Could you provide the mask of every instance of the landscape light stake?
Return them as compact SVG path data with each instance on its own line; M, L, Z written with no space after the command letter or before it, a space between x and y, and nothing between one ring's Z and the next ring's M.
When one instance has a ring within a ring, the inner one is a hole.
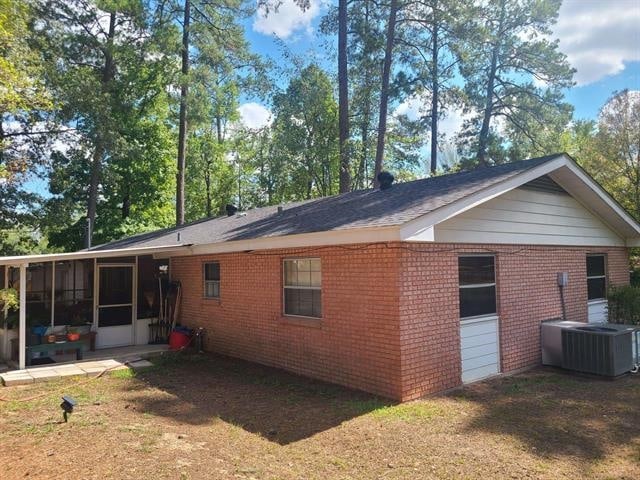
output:
M64 396L62 397L63 401L60 406L62 408L63 412L63 416L65 423L68 421L68 415L72 413L74 408L77 404L77 402L72 398L68 396Z

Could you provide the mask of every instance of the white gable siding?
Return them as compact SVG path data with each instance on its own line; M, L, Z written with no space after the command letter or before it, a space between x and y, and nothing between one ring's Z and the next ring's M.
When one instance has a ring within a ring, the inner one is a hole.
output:
M624 241L599 219L568 194L537 191L525 188L517 188L436 225L434 234L436 242L489 243L563 245L608 246L624 246Z

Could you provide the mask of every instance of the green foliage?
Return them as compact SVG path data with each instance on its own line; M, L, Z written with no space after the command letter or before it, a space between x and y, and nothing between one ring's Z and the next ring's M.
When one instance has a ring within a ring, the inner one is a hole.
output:
M625 324L640 325L640 287L627 285L625 286L614 287L609 290L607 297L608 303L608 321L611 323Z
M195 16L191 43L192 47L193 69L190 77L189 116L190 134L188 138L186 182L186 219L191 220L222 214L227 203L236 203L240 207L244 207L241 184L242 169L238 159L249 140L250 132L243 131L239 123L239 99L241 94L263 95L270 86L267 73L268 63L259 56L250 52L241 21L251 13L242 1L223 2L224 8L214 2L200 4Z
M292 79L286 91L275 96L274 101L274 154L288 165L286 175L280 189L281 197L273 200L280 201L297 200L330 195L337 193L339 176L337 107L330 78L317 65L310 65L301 71L299 77Z
M0 289L0 310L5 311L16 311L19 307L19 298L17 290L13 288L6 288L4 289Z
M167 226L171 223L174 178L173 153L174 133L168 119L171 114L171 104L166 92L171 77L172 59L162 52L176 44L176 29L142 1L122 0L86 4L77 0L63 3L51 2L42 4L39 14L41 19L41 48L48 52L47 72L50 85L61 107L56 111L57 121L75 126L73 138L67 140L72 146L52 153L48 187L53 195L45 205L46 219L44 225L53 246L67 250L81 248L84 237L85 217L92 201L91 185L95 183L96 221L94 227L94 243L99 243L126 235ZM93 28L110 20L109 28Z
M555 23L561 0L490 0L483 3L475 19L475 26L460 49L462 64L461 72L464 78L469 111L475 115L465 125L460 147L471 163L479 162L483 164L511 161L540 153L546 153L545 136L565 126L571 118L572 108L563 101L563 90L572 86L573 71L566 60L566 56L559 51L557 41L550 40L551 26Z
M615 196L618 200L636 219L640 220L640 92L624 90L620 92L615 92L601 110L599 116L596 140L600 163L606 170L606 174L598 177Z
M11 314L18 311L20 304L19 299L19 295L16 289L12 288L0 289L0 327L4 327L6 321L6 328L14 328L16 323L17 317Z

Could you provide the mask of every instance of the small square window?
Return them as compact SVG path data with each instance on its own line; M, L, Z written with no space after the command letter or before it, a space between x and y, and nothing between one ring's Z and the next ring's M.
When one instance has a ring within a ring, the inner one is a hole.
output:
M220 264L217 262L210 262L204 264L204 298L220 298Z

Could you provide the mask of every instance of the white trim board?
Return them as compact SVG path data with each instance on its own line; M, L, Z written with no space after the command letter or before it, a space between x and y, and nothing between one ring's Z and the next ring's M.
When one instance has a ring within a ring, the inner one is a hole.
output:
M189 245L172 245L168 246L148 247L138 247L118 249L100 250L85 250L67 253L44 254L17 256L0 257L0 265L3 265L16 267L24 264L59 261L101 258L127 257L129 256L146 255L170 252L174 252L182 250L189 249Z

